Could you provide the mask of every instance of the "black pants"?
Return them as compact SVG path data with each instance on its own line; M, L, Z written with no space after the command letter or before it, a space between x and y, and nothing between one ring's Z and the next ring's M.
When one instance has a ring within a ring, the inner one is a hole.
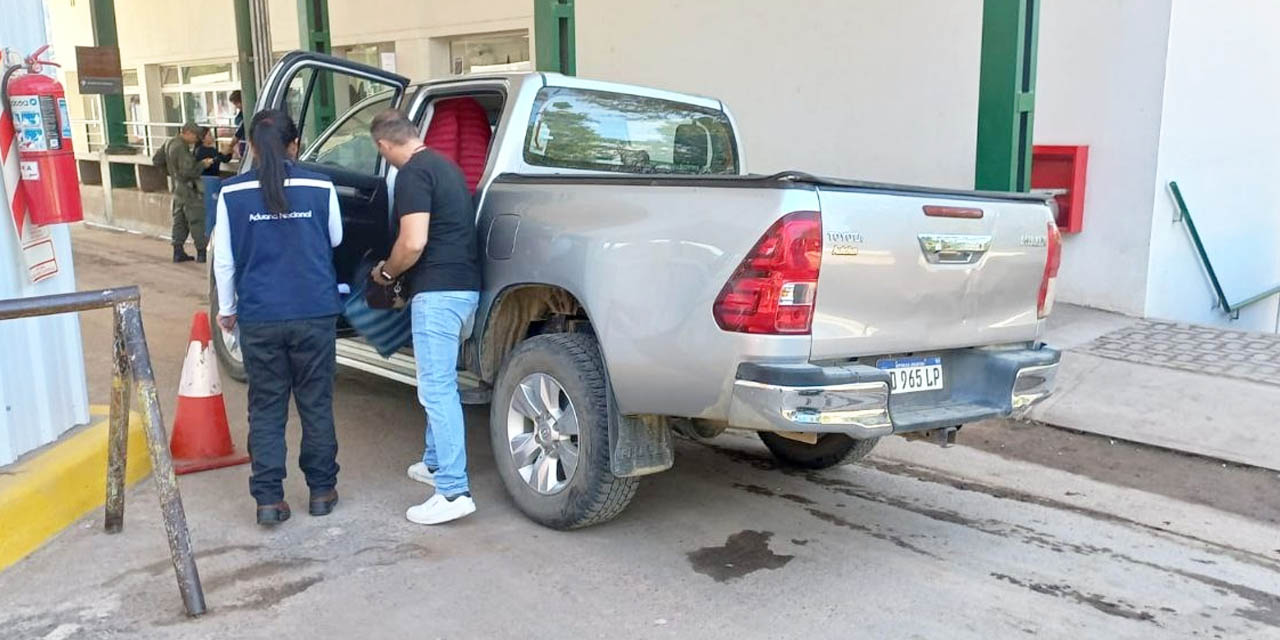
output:
M249 421L248 449L252 459L251 494L259 505L273 504L284 499L282 482L286 475L286 428L289 398L292 393L303 426L299 464L312 491L320 492L335 488L339 467L336 461L337 445L332 409L333 387L336 365L335 355L336 317L330 317L267 323L241 322L240 327L241 347L248 379Z

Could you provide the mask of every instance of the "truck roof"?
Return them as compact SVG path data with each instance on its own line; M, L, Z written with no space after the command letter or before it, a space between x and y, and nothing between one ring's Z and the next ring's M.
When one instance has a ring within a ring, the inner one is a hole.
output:
M710 109L725 110L723 103L718 99L706 96L671 91L640 85L625 84L564 75L559 73L534 71L520 71L516 72L496 72L473 74L467 74L445 78L432 79L414 84L415 87L437 86L481 80L504 80L517 85L532 81L539 86L554 86L640 95L672 101L697 105Z

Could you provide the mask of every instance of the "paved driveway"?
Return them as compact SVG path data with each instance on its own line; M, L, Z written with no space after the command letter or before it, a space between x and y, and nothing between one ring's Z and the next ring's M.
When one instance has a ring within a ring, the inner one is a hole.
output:
M730 434L707 444L680 441L674 470L646 479L631 507L613 523L569 534L544 529L521 517L504 495L490 460L484 407L467 411L477 515L441 528L424 528L404 521L403 510L427 494L403 472L421 449L421 418L411 389L345 370L338 383L342 504L329 518L310 518L303 509L281 528L265 531L253 525L245 466L183 477L182 486L210 612L196 621L183 617L150 482L129 493L124 534L102 534L100 514L90 517L0 576L0 628L5 638L654 638L1184 638L1280 638L1280 533L1269 523L962 446L946 449L889 439L862 465L816 473L780 471L750 434ZM164 389L174 390L190 314L202 297L200 272L163 263L163 243L82 231L77 236L77 265L86 288L130 279L144 284L144 315ZM86 342L104 348L110 316L85 316ZM238 429L243 426L244 386L227 381L228 407ZM296 508L307 496L296 467L286 485ZM105 370L90 386L105 398Z

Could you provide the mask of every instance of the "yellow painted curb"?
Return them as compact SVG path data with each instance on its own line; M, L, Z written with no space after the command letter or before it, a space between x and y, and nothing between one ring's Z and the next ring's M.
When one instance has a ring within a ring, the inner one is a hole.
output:
M89 426L72 436L56 442L36 455L8 469L0 478L0 572L41 546L45 541L105 502L108 428L108 407L95 404L91 409L92 422ZM140 417L136 412L130 416L127 452L126 485L131 485L151 473L152 468Z

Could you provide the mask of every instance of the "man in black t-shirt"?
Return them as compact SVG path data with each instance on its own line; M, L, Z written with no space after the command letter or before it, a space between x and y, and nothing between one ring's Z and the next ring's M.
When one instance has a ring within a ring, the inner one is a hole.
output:
M423 458L408 468L409 478L437 487L434 495L422 504L409 508L405 517L418 524L439 524L463 517L475 511L466 473L465 430L457 383L456 367L462 328L476 311L481 283L481 271L477 253L474 204L461 170L450 160L426 148L416 127L398 110L387 110L374 117L370 132L381 156L398 169L394 191L394 210L400 231L388 258L374 266L371 276L379 284L389 284L402 276L410 292L413 341L418 381L418 395L428 417Z

